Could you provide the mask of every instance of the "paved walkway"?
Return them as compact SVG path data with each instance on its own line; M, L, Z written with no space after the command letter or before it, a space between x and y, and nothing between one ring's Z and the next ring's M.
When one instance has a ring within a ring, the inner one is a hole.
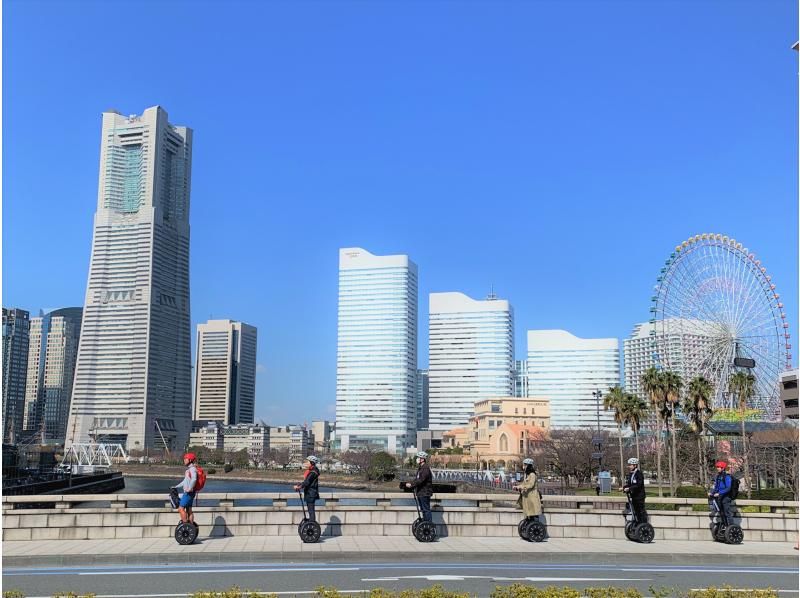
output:
M673 562L690 562L695 559L728 561L732 559L754 565L788 558L796 560L798 555L792 543L774 542L754 542L733 546L707 541L657 541L650 544L638 544L626 540L554 538L542 543L527 543L518 538L502 538L448 537L431 544L419 543L411 537L399 536L360 537L346 536L325 538L317 544L304 544L295 536L268 537L240 536L219 538L202 538L190 546L179 546L172 538L44 541L7 541L2 543L3 567L70 565L159 563L289 561L376 561L396 557L450 559L500 558L513 554L517 559L528 555L531 561L544 561L568 557L586 560L612 562L616 559L645 558Z

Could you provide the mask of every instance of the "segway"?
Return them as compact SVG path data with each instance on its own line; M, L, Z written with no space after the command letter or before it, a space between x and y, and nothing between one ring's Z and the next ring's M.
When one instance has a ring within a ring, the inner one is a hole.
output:
M414 499L418 515L418 517L412 524L411 528L413 536L420 542L434 542L437 538L437 531L434 523L426 521L423 518L417 494L416 489L413 489Z
M714 541L730 544L742 544L744 537L743 529L738 525L732 523L728 524L725 514L717 498L712 497L709 502L711 523L710 528Z
M626 493L627 497L627 509L623 511L623 515L625 522L625 535L629 540L641 543L649 543L653 541L655 534L654 529L650 523L638 521L630 495L630 493ZM630 519L627 518L630 514Z
M547 535L546 526L540 521L538 516L533 516L532 520L527 517L523 518L518 525L518 533L521 538L527 541L540 542L544 541ZM542 503L541 498L541 493L539 493L540 497L540 504ZM542 513L543 511L543 504L542 506Z
M175 529L174 536L177 542L182 545L190 545L195 541L199 533L199 527L196 523L179 521ZM178 492L176 488L170 488L170 503L174 509L178 509L180 501ZM191 513L191 509L187 509L188 513Z
M321 536L321 526L315 521L310 520L307 515L305 506L305 502L300 491L298 493L303 510L303 519L298 525L298 533L301 539L305 543L314 543L318 542Z

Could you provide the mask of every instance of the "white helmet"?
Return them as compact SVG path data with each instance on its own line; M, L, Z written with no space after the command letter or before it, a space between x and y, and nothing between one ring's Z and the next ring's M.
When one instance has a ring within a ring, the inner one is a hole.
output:
M639 459L634 457L629 459L628 459L627 463L630 465L639 465Z
M417 451L416 457L422 459L428 459L428 453L424 451L419 451L418 453Z
M311 455L306 458L306 460L307 460L313 464L317 465L320 461L319 458L314 455Z
M525 466L529 465L533 466L534 464L534 463L533 459L529 458L527 458L523 460L523 465L525 465Z

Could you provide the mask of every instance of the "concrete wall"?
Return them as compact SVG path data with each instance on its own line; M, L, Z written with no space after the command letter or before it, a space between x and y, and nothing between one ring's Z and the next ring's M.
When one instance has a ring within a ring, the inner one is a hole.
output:
M163 495L36 496L37 501L54 502L54 509L14 508L32 497L3 497L3 540L42 540L171 537L178 519L177 513L166 506ZM297 494L202 494L199 507L194 510L201 536L295 535L303 515L300 506L286 504ZM317 516L325 535L408 535L417 513L407 494L345 493L323 494L326 504L317 507ZM433 515L441 536L515 536L522 513L513 506L513 495L446 494L435 497ZM545 496L545 519L550 537L607 538L624 538L622 511L624 499L613 497ZM796 541L798 526L797 503L778 501L740 501L738 506L755 505L769 508L772 512L742 514L741 525L745 531L745 541ZM707 504L701 499L655 499L651 502L678 504L679 511L650 511L650 520L656 530L656 540L710 540L708 512L690 511L692 504ZM272 501L271 505L241 506L236 503L253 500ZM157 506L127 506L132 501L153 501Z

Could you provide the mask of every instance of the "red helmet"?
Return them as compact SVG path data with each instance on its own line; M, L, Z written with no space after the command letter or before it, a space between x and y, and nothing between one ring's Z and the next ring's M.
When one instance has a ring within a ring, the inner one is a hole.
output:
M190 452L183 455L184 460L188 459L190 461L196 461L196 456L195 454Z
M727 468L728 464L724 461L718 461L715 463L715 467L720 467L724 469Z

